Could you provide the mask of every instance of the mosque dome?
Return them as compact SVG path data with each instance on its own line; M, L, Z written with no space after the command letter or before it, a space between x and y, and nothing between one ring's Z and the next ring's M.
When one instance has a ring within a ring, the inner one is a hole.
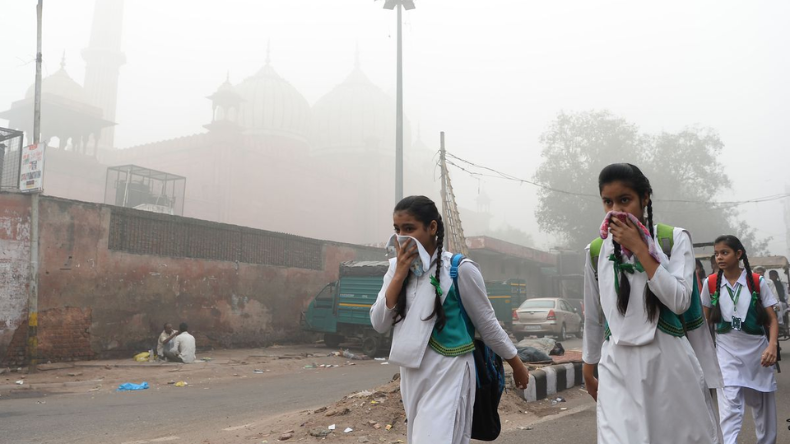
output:
M239 124L244 128L246 133L257 134L281 135L300 138L306 140L310 125L310 106L304 97L288 82L279 76L267 59L266 65L254 75L246 79L235 87L235 91L242 100L240 104Z
M313 121L312 142L315 152L323 154L342 153L359 153L375 151L394 156L395 146L395 101L370 81L360 68L359 62L343 82L316 102L313 108ZM404 127L404 139L407 145L409 140L408 130Z
M53 74L47 77L42 80L42 95L47 94L58 96L81 104L90 104L90 100L83 87L70 77L65 68L65 54L60 65L60 69ZM29 99L34 98L35 92L35 84L29 87L24 98Z

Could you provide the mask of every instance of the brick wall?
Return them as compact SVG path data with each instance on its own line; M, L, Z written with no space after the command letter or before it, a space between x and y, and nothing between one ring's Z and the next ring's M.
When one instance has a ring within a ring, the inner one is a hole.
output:
M90 334L92 322L91 308L64 307L64 308L49 309L39 313L39 320L38 339L39 343L38 352L39 362L45 362L50 361L54 362L92 359L96 354L91 348Z
M152 347L164 323L188 322L201 347L259 346L300 336L300 315L313 296L327 283L336 280L340 262L350 260L374 260L384 258L382 249L331 242L192 219L48 197L42 197L40 207L39 343L41 359L55 361L96 357L127 357Z
M27 284L29 275L30 255L30 197L20 194L0 193L0 361L2 361L13 341L19 342L18 330L21 330L21 340L24 347L27 312Z

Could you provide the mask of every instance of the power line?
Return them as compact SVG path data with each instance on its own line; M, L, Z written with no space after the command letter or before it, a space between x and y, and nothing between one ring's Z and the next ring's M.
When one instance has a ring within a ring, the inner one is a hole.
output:
M472 176L493 178L511 181L534 186L545 190L573 196L594 198L599 199L600 195L574 192L560 189L549 186L533 181L517 177L507 173L466 160L447 152L446 155L456 160L469 166L470 167L463 167L454 162L447 160L447 164L451 165ZM655 199L656 202L679 203L687 203L713 205L722 205L731 206L775 201L790 197L789 193L784 193L750 199L735 201L708 201L677 199ZM488 174L470 170L475 168L492 173Z

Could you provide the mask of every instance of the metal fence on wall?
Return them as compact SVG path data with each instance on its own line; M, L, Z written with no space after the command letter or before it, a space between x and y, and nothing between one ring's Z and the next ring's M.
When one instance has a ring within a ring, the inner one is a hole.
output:
M6 191L19 190L21 159L23 144L23 132L0 127L0 191Z

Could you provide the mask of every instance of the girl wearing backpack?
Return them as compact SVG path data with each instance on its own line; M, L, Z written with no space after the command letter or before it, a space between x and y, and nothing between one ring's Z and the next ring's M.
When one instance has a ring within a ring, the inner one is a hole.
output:
M584 299L586 308L583 355L585 383L588 391L597 402L598 444L643 444L663 442L709 444L718 442L719 434L703 369L685 332L692 327L702 341L707 335L710 360L715 363L710 335L700 327L704 322L699 296L695 302L699 317L693 324L687 324L683 316L694 304L695 262L690 235L684 229L671 227L669 254L663 253L653 222L652 189L649 181L637 166L629 164L612 164L603 169L599 176L599 190L605 214L614 211L628 214L623 220L613 217L599 251L594 260L591 249L596 243L589 245L585 271ZM715 367L709 377L715 380Z
M392 259L381 290L370 312L372 327L381 334L393 329L390 361L400 366L402 397L407 419L407 443L466 444L471 439L472 419L477 384L474 351L474 331L478 332L486 344L512 366L516 387L526 389L529 379L528 371L517 355L517 350L498 322L487 295L483 278L476 264L466 258L459 266L457 280L459 288L455 288L450 272L453 254L443 251L444 224L434 202L423 196L411 196L400 201L394 209L393 222L398 241L394 244L398 256Z
M774 371L777 355L778 322L773 307L778 301L765 280L752 272L744 246L736 236L725 235L715 239L714 252L719 272L708 277L703 288L702 299L709 322L715 326L718 357L724 379L724 387L718 390L718 398L721 426L726 444L735 444L738 439L746 405L752 408L758 444L774 444L777 439L777 414L775 396L777 386ZM744 269L739 268L742 261Z

